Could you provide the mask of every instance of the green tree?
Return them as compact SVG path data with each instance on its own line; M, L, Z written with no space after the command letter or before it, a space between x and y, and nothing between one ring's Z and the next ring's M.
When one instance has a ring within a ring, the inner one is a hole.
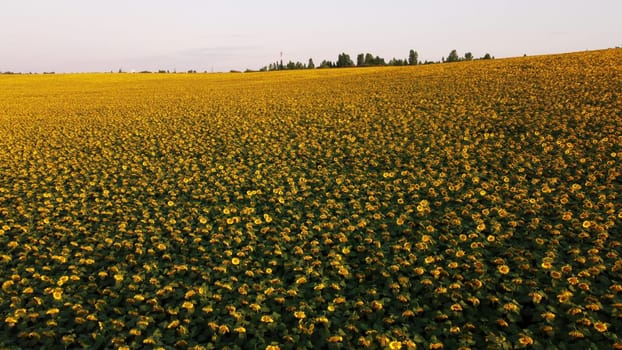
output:
M318 68L333 68L334 66L333 62L327 60L323 60L320 64Z
M350 67L354 66L354 63L348 54L344 53L343 53L339 55L338 58L336 65L338 67Z
M469 61L473 59L473 56L471 52L466 52L464 56L464 59L467 61Z
M365 55L362 53L361 53L357 55L357 63L356 65L360 67L365 65Z
M309 60L307 66L308 69L314 69L315 67L315 65L312 59L313 58L309 58Z
M409 65L417 65L418 63L418 54L416 50L411 49L409 53L408 62Z
M390 66L401 66L408 65L408 59L400 59L394 58L390 60L388 64Z
M445 60L445 62L455 62L459 61L459 57L457 52L455 49L451 51L449 55Z

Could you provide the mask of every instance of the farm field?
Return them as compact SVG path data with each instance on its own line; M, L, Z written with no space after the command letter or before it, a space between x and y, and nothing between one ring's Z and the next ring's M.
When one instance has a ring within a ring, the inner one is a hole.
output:
M327 348L413 349L622 348L622 49L567 54L404 67L311 70L234 74L128 74L0 75L0 348L129 348L262 349Z

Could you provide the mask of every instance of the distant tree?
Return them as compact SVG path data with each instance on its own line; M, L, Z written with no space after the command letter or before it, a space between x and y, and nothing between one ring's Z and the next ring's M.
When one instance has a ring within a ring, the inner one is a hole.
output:
M386 65L385 59L378 56L374 56L370 53L366 53L363 58L361 53L357 58L357 65L366 66L373 66ZM362 59L363 64L358 64Z
M360 67L365 65L365 55L362 53L361 53L357 55L357 63L356 65Z
M456 50L454 50L456 49L452 50L446 59L445 62L449 63L452 62L456 62L460 60Z
M488 53L487 53L481 58L485 60L491 59L491 55Z
M327 60L323 60L318 68L332 68L334 66L333 62Z
M416 50L411 49L409 53L408 62L409 65L417 65L418 63L418 54Z
M309 60L307 66L308 69L314 69L315 67L315 65L312 59L313 58L309 58Z
M289 61L283 68L283 69L288 70L294 70L305 69L306 67L304 64L304 63L298 61L294 62L295 61Z
M464 59L467 61L471 61L473 58L473 56L471 52L466 52L464 56Z
M344 53L343 53L339 55L338 54L338 59L336 65L338 67L350 67L354 66L354 62L353 62L348 54Z
M393 66L404 66L409 64L408 59L400 59L394 58L389 61L388 65Z
M272 71L273 70L282 70L284 68L280 62L273 62L275 63L271 63L268 67L268 70Z

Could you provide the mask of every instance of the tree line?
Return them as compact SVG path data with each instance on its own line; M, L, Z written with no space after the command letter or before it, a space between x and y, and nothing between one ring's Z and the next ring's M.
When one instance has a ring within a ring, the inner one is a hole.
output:
M284 64L282 60L274 62L262 67L260 71L288 70L303 69L328 68L361 67L384 66L400 66L456 62L461 61L470 61L475 59L471 52L466 52L461 58L455 49L450 52L447 58L442 57L441 61L420 61L418 52L411 48L407 57L402 59L400 58L393 58L387 62L384 58L368 53L359 53L356 57L356 62L346 53L339 54L336 61L323 60L317 67L311 57L307 63L290 61ZM495 59L487 52L486 54L478 59Z
M285 65L282 60L271 63L263 67L258 71L293 70L305 69L328 68L361 67L386 66L403 66L427 64L447 63L463 61L470 61L476 59L480 59L485 60L495 58L488 53L481 57L475 59L471 52L467 52L461 57L454 48L447 57L442 57L440 61L420 61L418 52L411 48L407 57L402 59L398 58L393 58L387 62L384 58L368 53L359 53L356 57L356 62L346 53L339 54L336 61L323 60L317 67L312 58L309 58L308 63L288 61ZM162 70L158 70L157 73L177 73L177 71ZM4 72L0 72L0 74L22 74L9 71ZM187 73L197 73L197 70L188 70ZM141 71L138 73L153 73L150 71ZM53 72L43 72L43 74L56 74ZM120 68L117 73L124 73L124 71ZM253 72L247 68L246 72ZM232 70L231 72L240 72Z

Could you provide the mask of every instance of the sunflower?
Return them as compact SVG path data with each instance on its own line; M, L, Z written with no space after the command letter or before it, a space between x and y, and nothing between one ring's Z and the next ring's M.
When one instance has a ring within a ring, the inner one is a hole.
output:
M13 327L20 321L16 318L11 316L7 316L4 321L6 323L10 326L8 327Z
M389 342L389 349L394 350L398 350L402 348L402 342L398 341L393 341Z
M583 333L578 330L573 330L568 333L572 338L583 338L586 336Z
M452 311L459 312L463 310L462 306L460 304L456 303L454 304L452 304L450 308Z
M229 327L226 325L220 325L218 328L218 333L222 335L226 334L230 332Z
M509 266L505 265L499 265L497 268L498 272L504 275L508 274L510 271L510 270Z
M533 345L534 343L533 337L532 339L531 337L524 335L522 335L519 339L518 341L520 345L525 346Z
M567 282L572 285L575 285L579 283L579 279L577 277L573 276L568 278L567 277Z
M594 329L601 333L605 332L608 330L608 326L607 323L599 322L594 322L593 325Z
M57 282L57 284L59 287L63 285L68 281L69 281L69 277L65 275L63 276L61 276Z
M573 295L573 293L569 291L565 290L563 291L557 295L558 300L560 303L564 303L568 302Z
M533 292L528 295L532 297L532 302L535 304L539 304L544 296L542 293L538 292Z
M507 303L503 305L504 310L508 311L509 312L516 312L519 310L519 306L517 304L513 303Z
M48 309L46 312L47 315L55 315L59 313L61 311L57 308L50 308L52 309Z
M182 305L182 308L184 308L190 312L194 311L194 304L192 302L188 301L184 301Z
M341 336L331 336L326 340L330 343L338 343L343 342L343 337Z

